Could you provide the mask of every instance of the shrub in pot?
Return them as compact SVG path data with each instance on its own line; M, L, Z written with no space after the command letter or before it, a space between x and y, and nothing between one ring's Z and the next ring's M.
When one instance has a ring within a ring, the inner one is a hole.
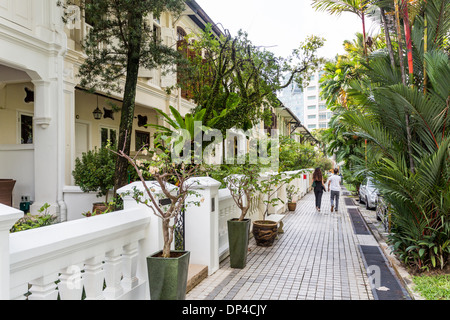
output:
M288 185L286 188L287 199L288 203L287 203L289 212L290 211L295 211L297 203L293 199L294 194L298 193L299 189L297 188L293 185Z
M158 154L154 151L143 150L142 152L145 156L150 151L153 155L150 160L138 160L129 156L122 151L117 151L118 155L128 160L135 170L144 188L144 192L134 189L129 193L137 202L147 205L157 217L162 219L162 231L164 243L163 249L147 257L147 265L149 276L150 295L152 300L185 300L190 253L186 251L171 250L171 245L174 239L175 224L177 224L178 214L187 203L185 201L188 196L197 194L191 189L192 183L187 180L199 172L200 165L191 164L187 165L183 163L179 164L172 163L168 152ZM161 193L157 194L151 184L144 179L144 173L149 173L154 181L159 188ZM162 196L167 202L160 201ZM193 201L189 203L197 204L200 202ZM176 183L175 187L171 182Z
M251 220L246 218L246 216L250 209L253 202L251 200L256 194L256 189L257 179L259 175L259 170L257 166L252 164L248 164L241 166L236 166L229 172L233 173L224 179L234 201L239 209L241 213L239 218L233 219L227 221L229 243L230 261L230 266L233 268L244 268L246 265L247 259L249 235L251 223Z
M253 234L257 245L260 246L267 247L272 246L278 234L278 223L274 221L265 219L269 216L269 207L277 205L280 202L284 203L282 199L276 196L278 192L285 184L289 184L293 179L297 178L300 174L291 175L287 176L283 173L268 173L262 177L257 185L258 191L262 193L264 206L263 220L257 220L253 222Z
M82 154L82 157L75 160L75 167L72 173L74 178L75 184L79 186L83 192L97 192L97 198L104 197L105 201L103 202L98 202L93 204L93 215L98 214L107 210L108 196L109 191L114 188L115 162L115 155L106 148L102 148L100 149L95 149Z

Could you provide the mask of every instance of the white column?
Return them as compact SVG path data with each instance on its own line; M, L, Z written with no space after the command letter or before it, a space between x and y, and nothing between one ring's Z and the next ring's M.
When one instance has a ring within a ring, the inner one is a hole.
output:
M33 205L31 207L31 213L36 213L41 206L46 203L51 204L50 213L55 214L59 211L57 202L58 194L57 190L58 186L58 123L57 119L58 99L58 85L57 81L40 81L33 81L35 92L35 98L34 107L35 111L34 118L34 133L33 140L35 148L34 154L35 158L34 164L35 170L35 196Z
M187 183L192 183L192 188L199 196L191 195L186 199L186 203L193 202L200 202L200 206L196 206L191 204L186 207L185 220L185 249L190 252L190 262L193 264L207 265L209 275L218 270L219 266L219 206L218 189L221 183L209 177L198 177L190 179Z
M9 231L16 221L22 217L23 217L23 212L13 208L0 204L0 300L6 300L10 299L10 257L9 246L10 242L9 239L10 233Z

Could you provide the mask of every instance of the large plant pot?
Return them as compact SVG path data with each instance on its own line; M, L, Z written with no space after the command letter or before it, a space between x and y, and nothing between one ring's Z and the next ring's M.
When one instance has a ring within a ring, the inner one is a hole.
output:
M277 222L272 221L268 220L259 220L253 222L253 233L257 246L268 247L272 246L278 234L278 226Z
M295 211L296 209L297 203L288 203L288 210L291 211Z
M162 258L162 250L148 257L147 258L147 264L149 280L150 294L151 300L185 300L187 284L188 274L190 255L190 251L175 251L171 251L171 258Z
M103 213L107 210L108 210L108 205L102 202L97 202L99 203L93 203L93 207L92 212L94 215L102 214Z
M12 192L16 181L12 179L0 179L0 203L11 207L12 205Z
M238 268L243 269L246 265L247 259L249 236L251 219L244 219L242 222L237 219L232 219L227 221L229 243L230 263L230 268Z

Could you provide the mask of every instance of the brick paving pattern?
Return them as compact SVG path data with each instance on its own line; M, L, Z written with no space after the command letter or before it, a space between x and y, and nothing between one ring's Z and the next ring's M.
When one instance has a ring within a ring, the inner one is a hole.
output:
M331 300L370 300L374 299L360 250L358 245L377 245L372 235L359 235L355 234L342 192L339 203L339 212L330 212L330 193L326 192L322 199L322 209L319 214L315 209L314 194L310 193L298 202L296 213L288 213L283 220L285 234L280 234L274 245L268 248L256 246L254 239L250 240L247 264L244 269L234 269L229 267L229 257L222 262L219 270L204 280L186 295L188 300Z

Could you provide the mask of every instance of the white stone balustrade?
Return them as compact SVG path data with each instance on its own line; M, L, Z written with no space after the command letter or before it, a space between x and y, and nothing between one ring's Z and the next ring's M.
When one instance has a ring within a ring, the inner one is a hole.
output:
M127 196L124 200L124 210L101 215L10 234L9 231L15 222L23 216L23 212L0 204L0 299L55 300L78 300L83 297L87 300L115 299L149 299L149 293L146 257L162 249L163 245L161 226L161 219L156 216L150 208ZM219 262L228 255L228 243L227 220L240 217L240 213L228 189L219 189L219 182L207 177L192 178L194 188L199 196L186 200L199 202L200 206L187 205L185 215L185 249L191 252L191 263L207 265L210 274L219 269ZM310 190L310 170L304 170L299 178L290 182L299 188L298 200ZM253 220L260 219L262 206L254 206L247 217ZM135 188L143 190L141 182L135 182L119 190L119 194ZM160 189L154 182L149 183L155 194L160 194ZM278 197L286 197L286 184L278 193ZM296 172L287 172L288 175Z
M21 232L10 234L10 295L10 299L23 299L25 294L29 294L28 299L41 300L56 299L59 294L60 299L78 300L82 298L83 286L88 299L144 299L149 296L147 285L147 274L144 262L138 263L137 259L144 259L149 254L148 247L145 243L149 235L148 230L150 219L148 212L134 208L125 210ZM1 279L8 277L2 272ZM106 281L106 289L102 288Z

